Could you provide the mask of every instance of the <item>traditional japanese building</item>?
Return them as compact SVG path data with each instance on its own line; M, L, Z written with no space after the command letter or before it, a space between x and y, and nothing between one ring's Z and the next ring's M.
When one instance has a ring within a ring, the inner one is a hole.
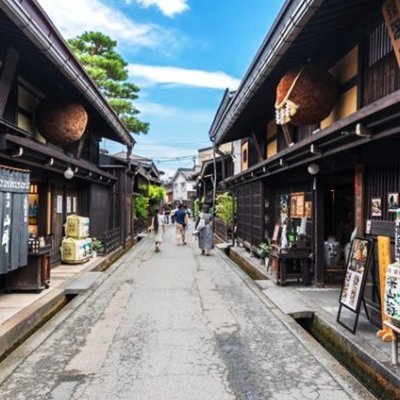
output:
M77 214L90 218L90 235L107 239L107 232L117 229L116 240L122 246L121 218L116 216L113 201L118 176L99 167L99 143L104 137L125 145L130 153L134 143L130 133L107 102L97 86L80 65L37 1L4 1L0 3L0 169L6 176L5 180L18 181L17 173L24 174L23 184L14 186L28 194L27 203L12 218L11 229L3 217L10 214L4 200L8 195L7 185L3 185L0 194L0 215L3 211L0 226L0 236L10 235L11 244L16 231L20 232L19 246L24 249L28 242L28 233L35 237L52 236L51 265L60 263L60 245L64 233L63 226L68 215ZM0 272L5 275L9 269L26 264L26 259L22 259L11 266L10 261L3 258ZM3 253L15 254L4 240L1 245Z
M287 230L300 231L307 236L312 280L315 285L324 285L344 280L344 250L355 228L357 235L373 239L375 244L378 235L394 237L394 210L399 206L400 180L400 158L398 150L400 143L400 69L398 20L400 20L400 5L398 1L348 0L287 0L246 73L237 91L231 96L225 95L210 130L210 138L217 145L241 139L241 172L223 181L237 195L237 236L246 247L253 248L268 237L277 239L279 226L287 219ZM366 288L367 303L373 322L380 324L377 250ZM339 258L329 253L328 249L343 255Z
M115 177L116 183L113 188L112 197L112 207L114 211L113 215L112 228L122 235L122 243L128 244L140 233L149 226L147 221L136 221L136 226L132 210L135 195L141 195L144 189L148 184L161 186L161 176L162 172L158 170L154 163L151 159L146 158L124 152L120 152L113 155L109 155L103 151L100 155L100 167Z

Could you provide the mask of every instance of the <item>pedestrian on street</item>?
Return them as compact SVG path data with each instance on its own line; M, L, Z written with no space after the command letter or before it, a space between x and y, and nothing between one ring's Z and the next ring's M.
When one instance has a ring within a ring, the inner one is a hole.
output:
M175 219L176 235L176 242L178 246L181 245L186 245L186 238L185 240L186 228L188 223L188 219L186 211L184 209L184 205L180 204L177 211L174 214Z
M169 223L169 219L171 212L171 208L167 205L164 210L165 225L166 224L167 226Z
M210 208L208 204L204 204L197 220L195 228L198 232L199 246L202 255L209 256L210 254L210 250L214 248L213 238L212 219L212 215L210 212Z
M154 236L155 249L155 253L160 251L160 246L162 242L163 238L163 234L165 233L165 223L164 216L160 210L156 209L152 218L151 226L149 227L149 231L153 232Z

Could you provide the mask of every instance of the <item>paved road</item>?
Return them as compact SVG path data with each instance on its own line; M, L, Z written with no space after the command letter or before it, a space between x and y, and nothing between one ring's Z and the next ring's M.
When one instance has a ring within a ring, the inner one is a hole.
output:
M240 399L313 400L370 399L369 394L300 330L292 330L293 323L271 304L249 279L222 255L200 256L195 242L189 242L188 246L178 247L174 244L173 230L170 226L160 253L154 253L151 240L146 239L117 262L91 290L80 295L0 365L0 399L99 400L225 400Z

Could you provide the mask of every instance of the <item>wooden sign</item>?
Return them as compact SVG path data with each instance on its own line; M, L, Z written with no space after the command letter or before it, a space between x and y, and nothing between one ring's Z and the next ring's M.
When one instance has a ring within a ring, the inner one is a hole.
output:
M397 61L400 67L400 0L386 0L382 6L382 11L387 29L390 37L391 41L396 57Z
M355 334L362 302L363 302L363 295L372 253L372 241L373 240L361 237L356 237L352 242L350 253L347 263L345 277L342 287L339 300L339 310L337 318L337 322ZM355 324L351 327L340 320L342 306L355 313L356 313Z
M304 192L301 192L297 193L292 193L290 196L290 217L293 218L302 218L304 215L304 204L305 196Z
M377 237L378 247L379 273L380 290L380 294L381 304L384 305L385 303L385 294L386 276L388 267L391 262L391 258L390 237L379 236ZM377 332L377 336L381 338L386 342L392 341L392 332L388 327L383 324L383 321L388 320L388 318L384 311L384 307L382 305L381 309L382 321L382 329Z

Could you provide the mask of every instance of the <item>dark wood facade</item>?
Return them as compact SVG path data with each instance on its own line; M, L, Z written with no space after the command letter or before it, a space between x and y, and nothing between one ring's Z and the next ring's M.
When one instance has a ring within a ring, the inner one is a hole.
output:
M121 215L114 216L113 195L119 177L99 168L99 144L102 138L107 137L131 148L134 142L129 133L108 104L97 87L78 63L61 37L35 0L31 2L4 2L0 4L0 164L13 168L22 168L30 171L30 179L37 215L30 226L31 234L37 236L51 235L53 239L51 261L53 265L60 262L60 246L64 233L63 226L68 215L77 214L91 218L91 236L103 237L107 230L119 227L118 223L123 219ZM88 116L88 123L82 137L73 143L64 145L57 145L52 139L46 140L37 129L35 119L35 111L38 104L45 98L55 94L72 99L82 105ZM36 46L45 42L49 45L47 52ZM24 12L30 16L29 23L22 22ZM72 177L64 174L68 168ZM122 211L127 213L127 206ZM24 31L19 27L24 25ZM55 61L62 59L62 63Z
M278 42L280 29L294 16L290 13L300 2L293 0L286 3L279 20L274 25L252 64L235 96L220 109L209 134L219 144L239 139L246 144L248 162L241 173L223 182L238 195L237 235L250 246L255 246L265 237L271 237L273 227L279 216L279 196L302 192L312 205L312 212L307 224L307 233L310 238L314 284L321 285L340 282L340 272L326 267L324 257L324 242L330 236L335 236L344 248L355 227L359 235L372 237L375 241L378 235L390 236L393 240L395 214L388 209L389 195L400 193L400 157L398 150L400 143L398 138L400 118L400 68L395 56L381 11L382 2L365 0L346 2L341 0L323 1L315 8L308 9L303 16L294 17L293 26L301 26L297 32L294 27L293 36L289 33L287 42ZM331 114L321 122L311 126L289 127L295 144L289 148L280 126L273 126L274 114L275 90L281 77L294 66L304 63L309 59L325 67L334 77L338 86L338 100ZM379 286L377 257L375 257L367 286L368 306L376 324L380 322L378 292ZM257 227L264 226L262 236L251 236L250 220L253 224L251 211L253 202L259 205L258 194L253 200L250 189L254 183L261 185L265 197L263 207L259 207ZM372 214L371 199L381 199L382 213L379 217ZM307 173L307 167L312 163L319 165L319 172L314 176ZM366 232L367 221L372 221L371 232ZM274 45L283 47L274 54ZM264 77L259 71L265 67ZM247 99L245 92L252 93Z

